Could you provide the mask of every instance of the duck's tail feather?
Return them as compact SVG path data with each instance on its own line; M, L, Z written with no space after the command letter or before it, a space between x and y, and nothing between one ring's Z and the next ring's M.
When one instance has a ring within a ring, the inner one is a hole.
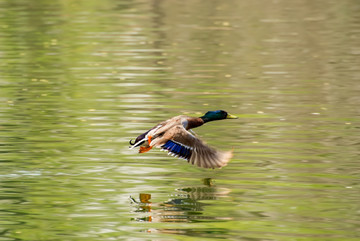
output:
M132 140L129 141L129 144L132 146L129 146L129 149L132 149L141 145L145 142L146 139L144 138L134 143L131 142Z
M129 144L132 146L129 146L129 149L132 149L141 145L147 140L147 135L149 131L146 132L140 135L135 139L134 143L133 144L131 139L129 142Z

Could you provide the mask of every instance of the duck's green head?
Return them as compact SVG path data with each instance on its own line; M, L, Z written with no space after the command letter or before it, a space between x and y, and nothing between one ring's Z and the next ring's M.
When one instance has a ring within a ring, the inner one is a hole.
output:
M200 117L205 123L211 121L227 119L235 119L239 118L235 116L230 114L225 111L221 110L217 110L215 111L208 111L204 116Z

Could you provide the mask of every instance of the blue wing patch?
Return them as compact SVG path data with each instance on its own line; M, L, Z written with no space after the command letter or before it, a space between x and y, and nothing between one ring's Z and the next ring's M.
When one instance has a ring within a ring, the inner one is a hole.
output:
M192 153L192 148L184 145L180 143L176 142L172 140L170 140L165 143L165 144L161 146L161 149L168 151L168 152L173 154L178 157L181 158L185 159L189 161Z

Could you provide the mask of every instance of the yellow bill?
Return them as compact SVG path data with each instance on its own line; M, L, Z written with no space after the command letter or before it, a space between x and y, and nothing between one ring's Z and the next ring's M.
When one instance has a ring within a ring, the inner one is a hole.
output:
M234 115L232 115L228 113L226 119L238 119L238 117Z

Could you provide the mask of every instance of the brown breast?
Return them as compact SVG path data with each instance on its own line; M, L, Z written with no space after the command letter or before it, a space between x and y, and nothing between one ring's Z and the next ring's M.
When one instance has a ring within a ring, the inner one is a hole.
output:
M204 122L201 118L197 117L189 117L188 119L187 117L188 124L186 129L188 130L189 129L195 128L200 126L204 124Z

